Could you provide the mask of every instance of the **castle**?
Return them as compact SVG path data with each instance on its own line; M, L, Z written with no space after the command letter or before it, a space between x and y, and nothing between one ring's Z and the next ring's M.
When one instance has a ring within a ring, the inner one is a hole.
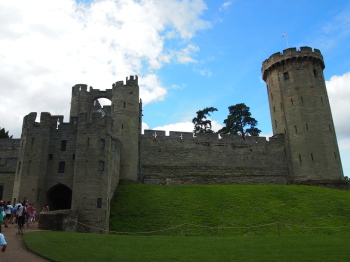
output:
M69 210L68 215L85 226L76 226L73 231L88 232L100 232L85 225L97 226L107 232L109 225L110 203L117 185L123 181L130 181L149 184L301 184L310 184L332 186L343 185L344 179L338 146L323 74L324 60L319 50L301 46L300 50L290 48L271 56L262 63L262 77L266 84L274 135L267 141L265 137L247 137L244 141L240 136L185 132L170 132L169 136L165 136L165 131L153 130L146 130L141 135L142 111L142 103L139 97L138 78L133 76L113 84L111 89L103 91L81 84L72 87L71 109L69 122L64 122L63 116L41 113L40 122L36 122L37 113L31 113L24 117L21 139L0 139L0 198L7 200L11 198L14 202L27 198L39 208L47 202L52 210ZM98 101L99 97L111 100L111 105L101 107Z

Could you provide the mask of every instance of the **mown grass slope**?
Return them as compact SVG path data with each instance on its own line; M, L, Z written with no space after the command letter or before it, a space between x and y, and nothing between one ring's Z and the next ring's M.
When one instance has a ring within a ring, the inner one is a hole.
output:
M116 195L111 207L110 231L141 234L191 236L219 236L242 235L311 234L325 234L350 233L350 192L332 189L304 186L250 185L177 185L166 186L144 185L124 185L118 186Z

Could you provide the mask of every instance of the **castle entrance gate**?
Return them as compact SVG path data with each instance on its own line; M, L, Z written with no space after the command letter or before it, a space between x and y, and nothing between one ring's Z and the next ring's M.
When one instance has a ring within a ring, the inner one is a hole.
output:
M50 209L50 211L57 210L67 209L71 209L72 195L72 190L68 187L62 184L57 184L47 191L47 198Z

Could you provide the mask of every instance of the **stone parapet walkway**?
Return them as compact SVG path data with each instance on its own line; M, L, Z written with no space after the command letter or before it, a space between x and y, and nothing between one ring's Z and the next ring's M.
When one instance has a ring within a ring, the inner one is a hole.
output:
M1 225L2 231L8 244L7 249L5 253L0 253L0 261L22 262L27 261L33 262L50 261L28 250L23 240L22 236L16 234L17 232L17 228L15 224L9 224L9 228L5 228L4 225ZM31 223L29 227L25 226L24 229L24 233L29 233L34 231L38 231L38 222L33 222L35 223Z

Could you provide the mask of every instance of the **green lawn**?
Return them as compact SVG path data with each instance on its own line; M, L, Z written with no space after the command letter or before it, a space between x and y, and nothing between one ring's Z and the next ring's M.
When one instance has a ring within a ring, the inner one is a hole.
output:
M29 248L54 261L131 261L135 262L160 261L179 261L183 262L196 261L242 261L246 262L269 261L289 261L294 262L307 261L332 262L350 261L349 245L350 241L350 235L293 235L285 236L213 237L154 236L139 236L83 234L59 232L37 232L23 235Z
M286 186L256 185L252 186L242 185L174 186L125 185L117 187L117 192L111 206L110 230L112 234L106 235L55 232L38 232L23 235L28 248L55 261L350 261L349 241L350 237L350 192L331 189L303 186Z

